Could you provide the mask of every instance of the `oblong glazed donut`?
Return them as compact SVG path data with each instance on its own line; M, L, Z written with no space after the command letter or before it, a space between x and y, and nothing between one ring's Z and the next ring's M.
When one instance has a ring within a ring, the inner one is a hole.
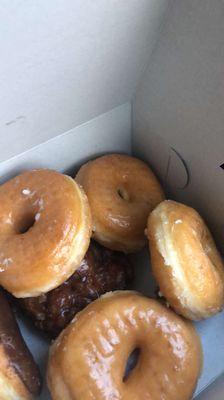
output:
M133 292L123 291L105 295L91 304L76 316L72 322L62 333L52 346L50 353L48 367L48 384L53 400L89 400L93 399L102 400L135 400L139 399L168 400L190 400L200 373L202 358L201 348L199 339L192 325L164 307L158 302ZM129 356L136 348L140 349L140 355L135 369L124 379L126 364Z
M52 170L42 169L44 170L34 170L25 172L0 186L0 284L16 297L28 297L40 295L58 286L74 273L84 256L89 245L92 228L90 211L87 198L76 182L71 178Z
M140 250L146 243L146 239L144 233L147 223L147 218L150 211L159 203L164 199L164 193L156 177L147 165L140 160L126 155L116 154L113 154L100 157L83 165L74 179L84 188L88 198L93 218L93 238L103 245L113 250L122 251L128 253Z
M18 299L17 303L27 315L34 323L36 327L46 332L52 337L57 337L62 330L67 326L77 313L87 306L88 304L107 292L125 289L133 280L133 269L128 257L125 254L109 250L92 240L86 254L79 267L71 277L58 287L47 293L37 297Z
M153 273L159 285L162 294L176 312L192 320L198 320L206 318L220 311L224 305L224 264L208 229L201 217L195 210L187 206L173 201L168 200L161 203L150 215L148 221L147 236L148 234Z
M22 337L18 326L7 301L3 293L2 289L0 289L0 400L31 400L35 396L40 395L41 383L40 373L37 366Z

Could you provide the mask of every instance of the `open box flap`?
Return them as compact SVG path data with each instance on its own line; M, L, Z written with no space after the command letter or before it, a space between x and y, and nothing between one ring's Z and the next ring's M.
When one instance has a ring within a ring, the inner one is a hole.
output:
M131 100L139 79L153 48L157 32L168 4L167 0L130 0L126 1L114 0L84 0L69 1L49 0L29 1L13 0L9 2L2 1L0 5L0 16L1 34L0 41L1 53L0 74L1 78L0 89L0 123L1 127L0 144L0 162L12 156L71 129L80 124L117 106Z

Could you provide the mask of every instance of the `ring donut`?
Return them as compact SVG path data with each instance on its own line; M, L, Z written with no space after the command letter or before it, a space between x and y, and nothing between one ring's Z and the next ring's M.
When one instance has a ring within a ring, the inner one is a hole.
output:
M0 186L0 284L16 297L28 297L40 295L58 286L73 274L78 267L86 252L89 245L92 227L89 206L86 196L72 178L52 170L42 169L44 170L34 170L25 172Z
M147 233L149 241L153 273L159 285L161 293L168 301L171 306L178 313L192 320L198 320L210 317L220 311L224 305L224 266L220 255L209 231L199 214L193 209L187 206L173 201L168 200L161 203L150 215L148 221Z
M0 288L0 400L29 400L40 394L41 384L40 374L38 368L21 335L16 321L2 290Z
M164 198L164 193L156 177L147 165L142 161L130 156L117 154L113 154L100 157L83 165L76 176L76 180L84 189L88 197L93 219L93 238L103 245L113 250L122 251L128 253L140 250L146 243L146 239L144 233L147 223L147 218L149 214Z
M184 320L155 300L149 299L133 292L123 291L105 295L92 303L75 317L72 322L62 333L51 348L48 366L48 384L53 400L92 400L125 399L132 400L141 399L166 400L189 400L194 391L201 368L202 355L199 339L191 323ZM129 355L137 348L141 349L138 362L134 370L124 380L124 375Z

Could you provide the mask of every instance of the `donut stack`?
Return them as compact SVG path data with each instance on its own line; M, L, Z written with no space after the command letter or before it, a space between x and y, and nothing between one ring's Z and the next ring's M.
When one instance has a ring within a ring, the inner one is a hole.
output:
M27 171L0 186L0 285L17 299L17 303L33 321L36 327L56 338L50 350L47 375L48 386L53 400L106 400L113 399L190 400L195 389L202 365L202 353L200 341L190 320L197 320L207 318L222 310L224 305L224 270L222 260L209 231L199 214L190 207L170 200L166 200L162 187L148 165L136 158L119 154L101 156L81 166L74 179L58 172L46 169ZM0 399L23 400L32 398L40 391L40 381L38 369L22 339L5 298L2 293L0 323ZM149 241L152 270L160 291L170 308L165 307L162 301L148 298L131 290L133 278L131 254L144 248ZM20 341L23 356L14 363L15 351L11 356L4 339L10 333L13 341ZM129 355L138 354L135 368L126 368ZM27 379L27 371L31 371L32 380Z

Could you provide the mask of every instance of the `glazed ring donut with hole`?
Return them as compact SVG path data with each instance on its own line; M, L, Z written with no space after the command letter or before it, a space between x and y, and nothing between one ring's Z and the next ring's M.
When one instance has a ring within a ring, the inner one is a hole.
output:
M173 201L168 200L161 203L149 216L147 232L150 248L152 267L153 273L159 285L161 293L168 301L172 308L178 313L192 320L198 320L210 317L223 309L224 303L224 264L208 229L201 217L195 210L187 206Z
M147 223L148 214L164 199L164 193L156 177L147 165L142 161L130 156L117 154L112 154L100 157L83 165L76 176L75 180L83 187L88 197L93 219L93 238L101 244L113 250L122 251L128 253L140 250L146 243L146 239L144 233Z
M137 400L141 399L166 400L190 400L193 393L201 370L202 356L200 341L191 323L184 320L158 302L133 292L123 291L105 295L92 303L79 313L57 339L50 350L47 375L49 387L53 400L89 400L93 399L102 400ZM139 349L139 356L135 368L129 371L129 375L124 376L128 359L135 349Z
M28 297L40 295L58 286L73 274L80 264L88 248L92 230L91 217L87 197L74 180L67 176L52 170L42 169L44 170L34 170L25 172L0 186L0 284L16 297Z

